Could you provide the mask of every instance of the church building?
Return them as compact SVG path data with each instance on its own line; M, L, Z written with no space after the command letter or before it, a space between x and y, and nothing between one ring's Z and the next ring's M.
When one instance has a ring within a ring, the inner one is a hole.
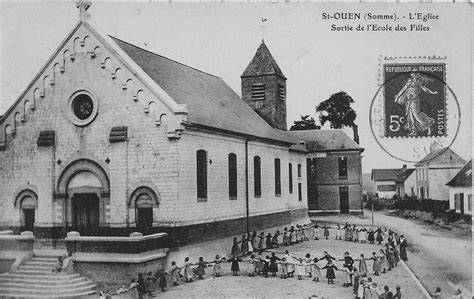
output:
M77 231L82 235L128 236L133 230L145 233L167 232L176 246L223 237L272 226L287 224L308 217L306 161L308 151L293 134L286 131L286 79L263 41L242 76L242 99L220 78L154 53L102 32L93 22L85 7L81 7L81 18L16 101L0 118L0 228L16 231L32 230L37 241L59 245L69 231Z

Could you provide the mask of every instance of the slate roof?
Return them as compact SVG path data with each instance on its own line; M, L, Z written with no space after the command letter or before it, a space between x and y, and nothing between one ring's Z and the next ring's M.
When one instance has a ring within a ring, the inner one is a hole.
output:
M255 136L267 139L291 143L295 142L286 132L272 128L219 77L206 73L121 40L115 37L110 36L117 45L162 88L179 104L186 104L189 112L188 117L189 123L241 134Z
M347 135L342 129L331 129L329 130L306 130L288 131L288 133L298 138L298 141L305 141L305 145L306 149L310 152L324 151L335 150L356 150L363 151L364 149Z
M471 160L464 165L464 166L446 185L453 187L468 187L472 186L472 158Z
M401 169L397 168L398 169L372 169L372 172L371 179L375 181L395 181L400 173Z
M265 44L263 40L258 48L253 58L243 73L241 77L255 76L262 75L278 75L285 79L286 79L278 65L272 56L269 50Z
M403 168L400 171L400 172L395 180L395 182L403 183L415 170L414 168L406 168L404 171Z
M448 147L440 149L431 152L418 162L414 166L417 167L425 165L426 163L430 163L430 165L438 164L439 165L448 165L459 164L463 165L466 161L464 160L452 150ZM453 159L449 159L449 156L453 157L451 158Z

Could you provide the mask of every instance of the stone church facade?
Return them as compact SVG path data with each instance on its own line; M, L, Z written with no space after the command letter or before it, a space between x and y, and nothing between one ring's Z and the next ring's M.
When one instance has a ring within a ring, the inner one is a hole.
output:
M84 11L83 16L19 98L0 119L0 229L33 230L36 239L48 243L63 239L68 231L77 230L83 235L109 235L126 236L135 230L147 233L168 232L176 246L237 234L251 230L282 224L308 217L306 174L306 150L286 129L286 79L278 68L268 68L274 61L263 43L242 77L242 99L220 78L195 69L143 49L101 32Z

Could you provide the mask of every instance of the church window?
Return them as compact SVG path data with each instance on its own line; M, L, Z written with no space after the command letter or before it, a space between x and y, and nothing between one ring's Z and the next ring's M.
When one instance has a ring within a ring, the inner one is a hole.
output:
M280 159L276 158L274 161L274 167L275 191L275 196L281 196L281 178Z
M301 201L302 201L302 184L300 183L298 183L298 200Z
M96 99L90 92L83 90L75 92L70 98L68 103L69 107L69 111L68 113L71 120L75 125L80 126L85 126L92 122L96 116L98 111L98 103Z
M338 163L339 175L339 179L347 179L347 157L338 157Z
M278 98L281 100L285 100L286 96L286 90L284 85L282 84L278 84Z
M292 194L293 192L293 178L292 167L292 163L289 163L289 193Z
M301 164L298 164L297 167L297 173L299 180L302 176L302 173Z
M251 96L252 100L256 101L260 101L265 100L265 84L261 83L256 83L258 84L252 84L251 89Z
M198 201L207 201L207 152L204 150L198 150L196 153L197 176L197 195Z
M232 200L237 199L237 158L236 154L232 153L231 152L228 156L228 169L229 189L229 198Z
M255 156L254 159L254 196L256 197L260 197L261 195L261 160L259 156Z

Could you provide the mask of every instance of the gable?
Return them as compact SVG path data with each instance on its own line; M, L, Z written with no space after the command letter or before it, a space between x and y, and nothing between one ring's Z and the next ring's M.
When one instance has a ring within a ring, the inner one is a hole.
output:
M74 79L69 78L67 83L72 88L74 84L76 89L87 89L87 84L83 84L88 78L89 74L84 70L76 68L81 64L94 67L95 74L101 74L101 79L113 83L114 90L124 96L127 101L140 108L141 112L136 117L153 118L154 125L159 126L165 121L168 137L173 138L178 137L184 129L183 124L187 118L187 111L185 106L177 103L158 86L128 58L114 43L85 21L79 21L22 94L0 119L0 150L6 149L8 140L15 138L18 127L35 117L46 117L45 115L35 116L38 106L50 100L53 95L57 96L58 83L62 78L66 78L71 71L75 71L78 78ZM67 99L71 95L62 95Z
M448 147L437 150L432 151L417 163L414 165L417 167L428 165L431 168L435 168L439 167L443 168L456 167L461 167L467 162L458 155L458 154Z

